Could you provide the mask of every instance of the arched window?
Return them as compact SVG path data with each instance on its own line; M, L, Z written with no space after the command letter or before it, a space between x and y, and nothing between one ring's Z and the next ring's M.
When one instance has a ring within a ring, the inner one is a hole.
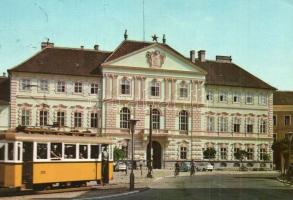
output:
M124 107L120 110L120 128L129 128L130 112L130 110L128 108Z
M160 129L160 113L158 109L153 109L152 112L152 128L155 129Z
M130 94L130 81L128 79L124 78L121 80L121 94L128 95Z
M151 96L160 96L160 82L156 80L153 80L151 83Z
M182 110L181 112L180 110L179 117L179 130L186 131L188 130L188 112L184 110Z

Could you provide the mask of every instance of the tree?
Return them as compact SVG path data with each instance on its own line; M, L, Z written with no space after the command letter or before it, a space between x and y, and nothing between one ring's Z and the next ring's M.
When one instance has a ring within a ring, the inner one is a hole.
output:
M208 148L204 150L203 153L205 159L210 159L208 160L214 159L216 154L216 150L213 148Z
M125 156L125 154L124 150L121 149L117 147L114 147L114 152L113 150L114 157L114 161L123 160Z
M272 145L272 149L274 152L275 153L280 156L281 160L281 173L283 173L285 172L285 168L288 166L289 162L289 148L290 144L289 143L289 139L287 138L285 138L281 140L274 141Z
M270 160L270 155L268 153L264 153L266 154L263 154L263 161L265 162Z
M248 156L248 152L244 150L238 150L238 151L234 153L234 157L238 160L240 161L241 165L242 169L243 168L243 164L242 161Z

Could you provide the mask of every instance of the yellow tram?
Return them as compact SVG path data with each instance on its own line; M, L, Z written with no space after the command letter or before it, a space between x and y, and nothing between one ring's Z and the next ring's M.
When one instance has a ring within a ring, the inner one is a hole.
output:
M94 181L106 183L113 178L113 151L111 139L103 137L98 137L71 135L62 135L16 132L6 132L0 135L0 187L19 188L42 189L51 187L54 185L60 186L64 185L79 186L84 185L89 181ZM108 157L105 158L104 154Z

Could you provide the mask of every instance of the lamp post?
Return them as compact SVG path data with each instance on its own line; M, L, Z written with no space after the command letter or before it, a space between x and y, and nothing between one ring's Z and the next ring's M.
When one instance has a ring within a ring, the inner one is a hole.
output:
M129 121L130 125L130 129L132 141L131 155L132 155L131 159L131 163L132 167L131 165L130 181L130 188L129 188L131 191L134 190L134 179L135 179L133 171L134 161L134 128L136 124L139 120L131 119Z
M152 105L150 105L150 117L149 121L150 119L149 130L149 146L150 150L149 151L149 155L147 155L147 163L148 171L147 178L153 178L152 173ZM147 148L148 150L148 145ZM148 154L148 151L147 152Z

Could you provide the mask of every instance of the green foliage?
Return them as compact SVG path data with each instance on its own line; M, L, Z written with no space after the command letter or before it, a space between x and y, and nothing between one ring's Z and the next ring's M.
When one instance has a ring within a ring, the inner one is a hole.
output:
M272 149L273 151L282 153L283 152L287 152L289 149L289 140L286 138L281 140L275 141L274 141L272 145Z
M269 161L271 159L269 154L265 153L263 156L263 161Z
M119 147L114 147L114 152L113 150L114 157L114 161L123 160L125 156L125 154L124 150L117 148Z
M204 158L207 159L214 159L216 154L216 150L213 148L207 148L207 149L203 151Z
M237 151L235 154L234 152L234 157L238 160L242 161L241 162L248 156L248 152L244 150L241 150Z

